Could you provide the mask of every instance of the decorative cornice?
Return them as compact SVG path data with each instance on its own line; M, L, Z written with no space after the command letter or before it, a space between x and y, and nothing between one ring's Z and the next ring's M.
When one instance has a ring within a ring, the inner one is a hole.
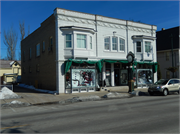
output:
M123 30L129 29L127 30L133 31L145 33L151 33L155 34L156 32L155 30L140 28L130 26L126 26L117 24L110 23L99 21L97 21L97 25L100 26L112 28L125 29ZM95 25L96 23L95 21L86 19L79 18L69 17L62 15L58 15L58 20L61 20L74 22L86 24Z

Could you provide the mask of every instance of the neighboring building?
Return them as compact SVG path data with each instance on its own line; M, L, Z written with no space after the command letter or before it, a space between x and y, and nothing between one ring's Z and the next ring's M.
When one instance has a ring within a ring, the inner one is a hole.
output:
M156 58L156 26L135 22L96 15L56 8L53 14L44 21L39 28L32 33L21 42L22 62L22 82L26 84L30 84L42 89L56 90L60 93L89 92L97 90L99 87L110 86L127 86L128 82L128 70L127 68L128 64L126 57L129 51L133 52L135 55L135 64L137 64L134 74L135 86L141 87L151 83L157 80L157 75L156 71L157 67Z
M0 73L1 79L1 83L2 85L4 80L5 82L6 83L12 83L14 75L15 76L21 76L21 61L4 60L0 60Z
M157 31L156 35L157 39L156 41L157 47L157 60L160 66L160 70L161 72L162 78L172 78L173 76L173 74L169 71L166 69L173 66L178 68L178 70L174 73L174 77L176 78L180 78L180 46L179 41L180 37L179 32L179 27L180 26L168 29L165 30L164 27L161 31ZM172 49L173 51L173 56L172 53ZM172 38L171 36L172 33Z

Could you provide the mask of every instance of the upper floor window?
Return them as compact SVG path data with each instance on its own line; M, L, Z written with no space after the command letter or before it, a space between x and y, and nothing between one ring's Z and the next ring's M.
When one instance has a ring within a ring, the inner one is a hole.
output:
M106 37L104 40L105 45L104 43L104 49L106 50L110 50L110 37Z
M72 42L71 38L71 34L66 34L66 48L71 48L72 47L71 43L72 45L71 41Z
M150 53L151 51L151 42L147 42L146 40L145 45L145 52L146 52Z
M40 43L36 45L36 56L40 56Z
M119 40L119 50L121 51L125 51L125 40L121 38Z
M31 53L31 47L29 50L29 58L30 60L32 56Z
M136 52L142 52L141 49L141 42L137 41L139 42L136 42Z
M113 36L112 39L112 50L117 50L117 46L118 40L117 42L118 38Z
M92 49L92 36L90 36L90 49Z
M77 34L77 48L86 48L86 35Z
M45 51L45 41L43 41L43 46L42 50Z

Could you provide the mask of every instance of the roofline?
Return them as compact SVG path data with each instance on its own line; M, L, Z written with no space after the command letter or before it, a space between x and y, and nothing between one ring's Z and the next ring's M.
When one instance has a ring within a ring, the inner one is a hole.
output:
M133 22L143 24L152 26L156 26L157 28L157 25L153 25L139 22L128 20L121 19L117 18L109 17L96 14L93 14L82 12L71 10L66 9L57 7L53 10L55 11L57 9L62 9L68 11L80 13L91 15L99 16L108 18L120 20L125 21Z

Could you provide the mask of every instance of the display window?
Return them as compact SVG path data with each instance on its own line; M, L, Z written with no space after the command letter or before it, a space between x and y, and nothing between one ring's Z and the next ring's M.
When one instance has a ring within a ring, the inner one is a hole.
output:
M95 69L72 69L72 88L88 87L95 87L95 80L96 82L95 77ZM85 89L81 89L84 91L85 91Z
M148 86L148 85L153 83L154 79L153 81L153 73L152 69L137 69L137 77L135 78L137 78L136 82L138 83L136 83L138 87Z

